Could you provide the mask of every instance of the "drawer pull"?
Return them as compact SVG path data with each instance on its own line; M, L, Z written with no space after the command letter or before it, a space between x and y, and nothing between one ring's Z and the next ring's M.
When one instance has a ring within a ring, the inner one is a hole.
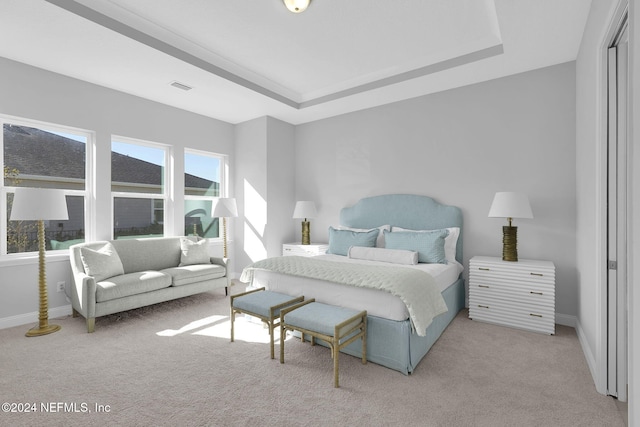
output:
M537 276L538 276L542 277L543 275L542 273L538 273L530 272L530 275Z
M490 268L480 267L477 269L484 271L490 271Z
M478 305L479 308L483 308L488 309L491 307L484 305Z
M543 295L543 292L540 292L530 291L530 294L539 295Z
M542 315L530 313L530 316L534 317L538 317L540 318L544 317Z
M478 287L485 288L490 288L490 286L486 285L478 285Z

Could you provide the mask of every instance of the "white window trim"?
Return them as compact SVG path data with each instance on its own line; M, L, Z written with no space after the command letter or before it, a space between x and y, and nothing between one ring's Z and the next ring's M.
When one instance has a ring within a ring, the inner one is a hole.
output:
M220 165L219 176L220 174L219 191L219 196L200 196L188 195L184 191L184 201L191 200L204 200L213 202L219 198L227 197L228 192L227 181L228 171L227 173L228 162L227 155L222 154L198 149L186 148L184 150L183 157L190 154L214 158L219 160ZM218 231L219 237L215 238L208 238L206 239L212 242L222 242L222 225L220 221L218 225L219 229ZM182 228L185 229L184 216L183 215ZM185 175L186 173L186 163L185 165Z
M115 192L111 190L111 239L115 239L114 231L115 227L115 198L150 199L162 199L164 202L164 207L165 217L163 223L163 236L169 236L174 235L174 231L171 225L172 221L168 221L167 214L173 211L174 206L173 197L169 197L170 194L174 194L173 190L174 186L173 181L173 166L172 159L174 150L171 145L112 134L110 139L111 143L116 142L163 150L164 154L163 179L164 184L162 193ZM154 211L152 208L151 213L152 221ZM112 144L110 152L114 152ZM114 181L112 176L111 187ZM153 200L151 203L153 208Z
M85 190L73 190L63 189L64 195L84 197L84 212L85 240L89 241L94 238L93 234L95 218L94 206L89 195L94 187L93 174L93 152L96 140L94 132L88 130L59 124L0 114L0 129L4 129L4 124L9 124L41 129L56 132L72 134L86 138L85 151ZM5 220L0 225L0 258L9 260L13 263L18 260L28 260L34 258L35 251L10 254L7 253L7 224ZM0 209L6 213L7 206L6 204L7 194L15 192L16 186L4 186L4 176L0 186ZM4 130L0 135L0 164L4 165ZM48 250L47 253L54 254L66 254L66 250Z

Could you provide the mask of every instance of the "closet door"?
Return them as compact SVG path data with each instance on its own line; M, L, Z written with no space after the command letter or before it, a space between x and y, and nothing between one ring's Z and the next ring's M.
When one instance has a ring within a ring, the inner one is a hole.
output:
M628 141L627 134L628 98L628 26L625 14L614 41L608 52L608 145L607 244L608 273L607 280L607 343L608 347L607 368L607 393L623 401L627 401L627 240L627 182L628 178L627 155Z

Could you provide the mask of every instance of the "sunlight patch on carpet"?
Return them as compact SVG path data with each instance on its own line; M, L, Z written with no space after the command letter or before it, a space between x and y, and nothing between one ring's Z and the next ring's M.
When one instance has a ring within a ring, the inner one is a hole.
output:
M242 315L238 315L235 320L234 335L234 340L255 343L269 344L269 336L268 329L259 320L252 320ZM193 334L204 335L214 337L230 339L230 320L228 319L225 321L200 330ZM279 333L277 329L275 342L278 342Z
M157 336L165 336L170 337L185 333L211 325L228 318L228 316L215 315L191 322L179 329L167 329L163 331L157 332Z

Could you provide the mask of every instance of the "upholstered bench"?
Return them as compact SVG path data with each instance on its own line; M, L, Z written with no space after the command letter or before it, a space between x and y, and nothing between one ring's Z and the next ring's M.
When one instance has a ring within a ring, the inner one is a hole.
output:
M316 302L314 298L280 310L280 362L284 364L284 349L286 330L299 331L303 342L305 334L311 336L311 344L315 346L315 339L323 340L329 345L334 364L334 387L339 387L339 354L341 349L358 339L362 339L362 363L367 364L366 350L367 311L358 311Z
M270 340L270 353L271 359L274 359L274 336L273 329L279 324L280 318L280 310L284 307L303 301L304 297L294 297L287 295L266 290L262 287L254 290L230 296L230 302L231 334L230 339L232 343L234 340L234 322L236 313L242 313L259 318L268 325Z

